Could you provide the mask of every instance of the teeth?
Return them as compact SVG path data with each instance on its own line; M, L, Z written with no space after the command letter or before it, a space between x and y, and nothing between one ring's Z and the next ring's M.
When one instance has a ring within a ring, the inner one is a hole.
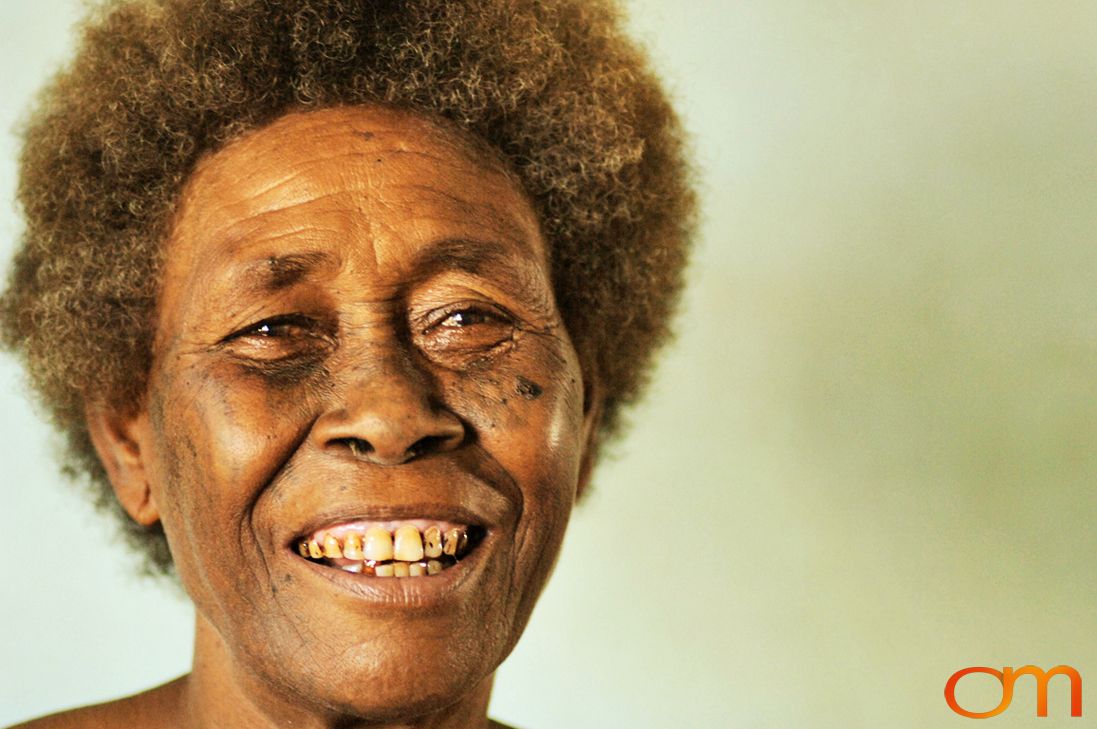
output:
M365 559L379 561L383 561L392 559L394 554L393 545L393 539L387 530L379 527L372 527L366 532L363 550Z
M340 548L339 542L334 536L329 534L325 537L323 545L323 556L329 558L342 558L343 554Z
M439 574L467 554L471 542L467 528L453 527L444 532L439 525L428 526L421 534L416 526L404 524L391 533L381 526L374 526L367 529L364 535L353 526L344 527L342 540L331 533L321 531L311 539L298 541L296 548L301 556L349 572L363 575L383 577L413 577Z
M343 556L348 559L357 560L364 560L365 558L362 548L362 544L361 537L355 532L349 532L344 539Z
M406 525L397 529L394 536L394 559L410 562L414 562L423 558L424 554L423 544L417 527Z
M442 538L440 530L437 526L431 526L423 534L423 546L425 556L429 558L436 558L442 556Z
M461 529L455 527L447 531L445 535L445 540L443 550L444 554L451 556L455 556L457 552L459 542L462 531Z
M390 577L394 576L394 566L391 562L386 564L377 564L374 569L374 572L377 577Z

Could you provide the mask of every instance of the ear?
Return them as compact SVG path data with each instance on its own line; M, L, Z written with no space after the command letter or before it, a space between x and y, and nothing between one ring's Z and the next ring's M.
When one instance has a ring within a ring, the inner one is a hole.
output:
M123 415L106 405L89 405L84 410L90 438L106 471L116 496L123 508L139 525L149 526L159 521L160 515L150 485L146 466L147 450L143 450L142 445L147 442L148 422L144 409L135 415Z
M584 379L583 450L581 458L577 492L577 500L582 500L588 488L596 461L596 456L598 449L598 441L604 401L600 380L592 373Z

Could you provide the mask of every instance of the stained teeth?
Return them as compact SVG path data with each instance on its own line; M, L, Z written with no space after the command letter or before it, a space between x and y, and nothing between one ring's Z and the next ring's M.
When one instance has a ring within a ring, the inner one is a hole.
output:
M337 538L330 534L325 537L323 545L323 556L329 558L341 558L343 555Z
M392 537L387 530L379 527L372 527L366 532L363 550L365 559L379 561L383 561L392 559L394 554Z
M380 526L368 527L364 535L350 524L340 527L342 538L321 530L312 538L297 542L296 548L301 556L349 572L366 576L391 577L414 577L439 574L467 554L470 543L469 528L453 527L444 532L437 524L427 527L421 534L416 526L404 523L391 532ZM476 539L481 532L477 531L471 539Z
M357 560L364 560L365 557L362 550L362 544L361 537L355 532L349 532L344 539L343 556L348 559Z
M423 534L423 546L425 556L429 558L436 558L442 556L442 538L440 530L437 526L430 526Z
M461 529L455 527L447 531L445 535L445 540L443 550L444 554L451 556L455 556L457 552L459 542L462 531Z
M394 537L394 558L401 561L414 562L423 558L424 554L423 543L418 529L414 526L407 525L397 528Z
M377 564L374 569L374 572L377 577L390 577L394 576L394 565L390 563L386 564Z

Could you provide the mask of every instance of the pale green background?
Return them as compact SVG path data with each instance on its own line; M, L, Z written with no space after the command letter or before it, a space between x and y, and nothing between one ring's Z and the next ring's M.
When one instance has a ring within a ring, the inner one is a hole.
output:
M675 91L698 150L706 214L677 346L664 361L630 436L599 472L594 496L576 516L559 568L521 645L499 674L493 711L526 729L566 727L947 727L972 725L946 708L941 690L951 672L970 665L1072 664L1096 687L1094 478L1097 469L1097 2L832 2L812 0L717 2L633 0L633 23ZM0 584L0 723L133 691L177 675L188 666L191 619L185 602L131 577L133 562L111 540L111 530L54 474L50 436L17 391L18 371L6 358L0 364L5 546ZM78 2L3 0L0 88L5 132L67 46ZM1075 727L1089 722L1065 718L1066 682L1052 690L1052 719L1036 720L1030 685L988 727ZM1 137L0 200L12 199L14 140ZM7 255L19 226L6 203L0 210L0 246ZM973 709L996 704L991 688L975 680L964 693Z

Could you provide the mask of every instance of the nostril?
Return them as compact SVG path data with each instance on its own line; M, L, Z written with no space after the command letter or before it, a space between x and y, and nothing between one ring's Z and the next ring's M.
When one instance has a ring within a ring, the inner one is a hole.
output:
M417 407L410 407L416 404L389 399L372 398L352 410L333 410L318 421L313 433L322 449L361 461L384 465L397 465L413 460L447 452L461 447L469 433L462 421L454 414L442 408L435 409L425 400Z
M422 437L408 448L405 454L407 461L425 454L437 451L448 450L448 446L455 445L458 439L455 435L431 435Z
M332 443L347 450L355 458L379 462L392 463L403 463L431 453L449 450L459 444L461 437L454 435L432 435L422 437L401 453L397 450L390 453L381 452L368 440L355 437L348 437L333 439Z
M374 448L367 440L351 437L349 438L340 438L335 441L341 445L345 445L352 455L358 458L365 456L373 452Z

